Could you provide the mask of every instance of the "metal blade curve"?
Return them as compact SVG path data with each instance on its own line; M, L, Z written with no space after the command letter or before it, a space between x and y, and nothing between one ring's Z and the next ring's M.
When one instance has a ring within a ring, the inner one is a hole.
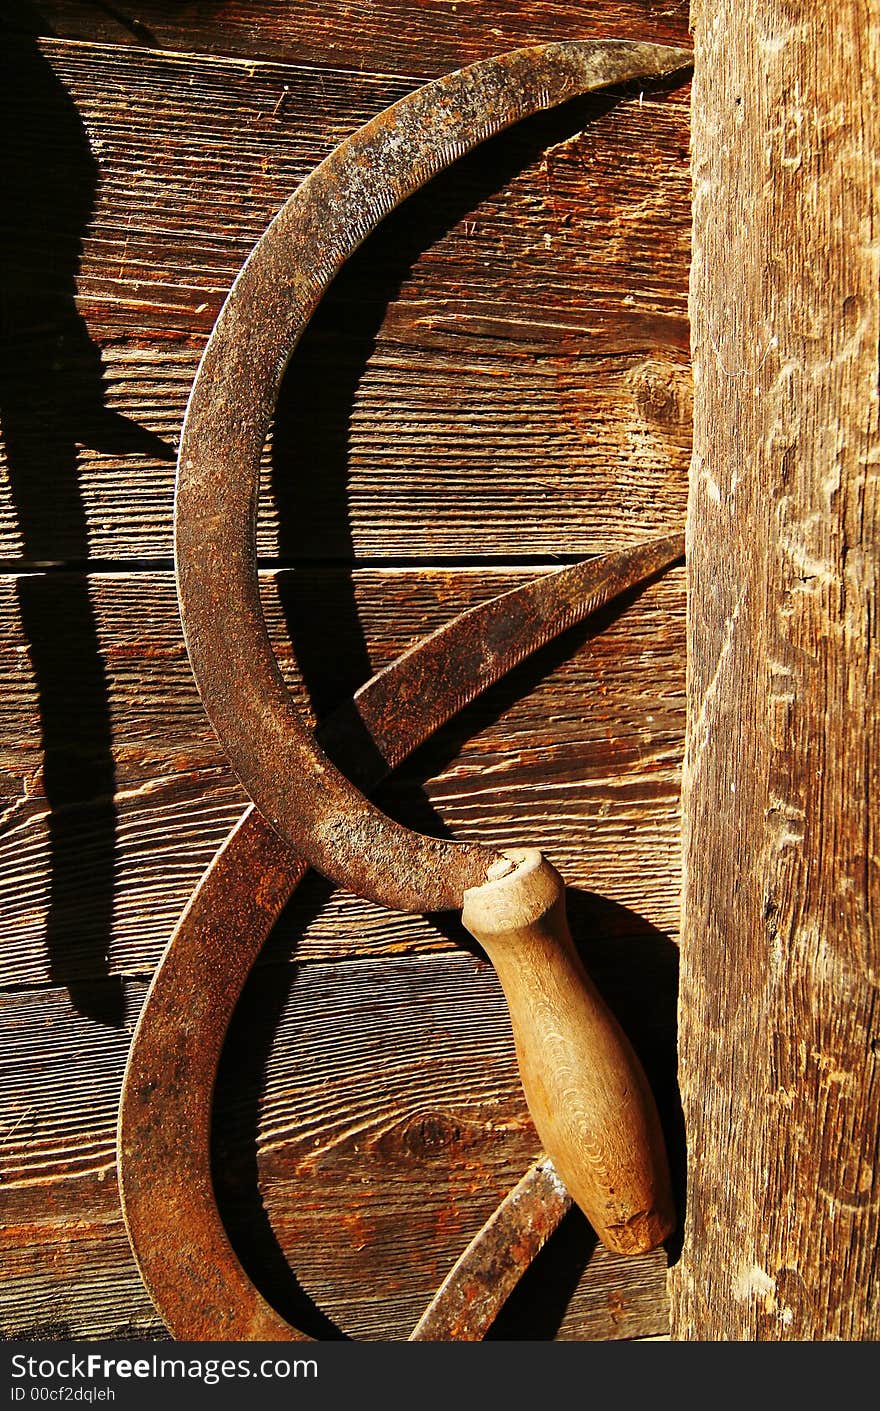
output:
M266 817L321 872L359 894L403 911L444 910L460 906L464 889L482 884L495 854L480 846L424 837L388 819L331 763L301 719L282 678L268 638L259 599L254 531L260 459L286 363L329 284L346 260L388 212L462 154L524 116L610 84L671 74L689 65L689 53L660 45L605 40L543 45L475 64L417 89L349 137L310 174L273 220L242 269L218 318L195 379L186 415L178 464L175 547L179 596L187 645L203 704L245 788Z
M155 973L137 1025L123 1083L117 1142L120 1195L129 1239L146 1288L172 1333L180 1340L297 1340L309 1336L282 1317L261 1295L233 1251L217 1208L211 1177L210 1132L214 1082L229 1022L250 970L281 911L309 867L304 856L288 846L252 805L213 859L184 912ZM340 746L353 726L372 733L376 748L368 752L372 786L469 700L554 636L682 556L683 536L673 536L547 574L471 609L415 645L358 691L355 701L329 718L324 730ZM505 1287L512 1286L539 1247L533 1239L543 1229L542 1243L563 1211L547 1174L530 1186L531 1196L505 1208L505 1229L514 1212L523 1223L524 1241L511 1247ZM460 647L464 636L489 639L507 612L514 622L489 662L471 653L458 681L457 696L431 695L423 666ZM420 1336L438 1337L457 1301L448 1288ZM479 1279L480 1260L472 1245L461 1270L461 1279ZM411 707L416 685L426 690L422 717ZM494 1233L485 1254L497 1267L500 1255ZM472 1316L468 1336L478 1336L478 1320ZM399 723L394 701L402 702Z

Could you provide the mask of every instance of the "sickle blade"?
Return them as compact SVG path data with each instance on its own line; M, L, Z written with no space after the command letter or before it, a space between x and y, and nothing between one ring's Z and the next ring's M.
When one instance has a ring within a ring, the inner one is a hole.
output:
M656 539L545 574L461 613L401 655L327 719L316 735L345 775L369 791L415 747L524 659L625 592L648 580L685 556L683 533Z
M214 858L185 909L153 977L134 1034L122 1088L117 1138L118 1181L127 1235L145 1287L171 1334L183 1341L263 1341L304 1339L308 1334L290 1325L264 1298L244 1270L232 1248L217 1207L211 1172L211 1113L216 1076L228 1024L251 969L283 906L308 869L251 805Z
M479 846L423 837L384 817L329 760L299 717L272 653L260 606L256 562L255 527L260 459L286 363L327 287L347 259L389 211L465 152L519 119L609 84L667 75L689 67L691 56L684 50L622 41L590 41L528 48L462 70L418 89L352 135L312 172L272 221L236 280L206 348L190 398L180 451L175 512L178 588L189 655L206 711L248 793L288 842L302 848L313 866L348 888L397 910L418 911L459 908L464 890L482 884L495 854Z
M210 1136L212 1099L218 1064L229 1022L248 975L277 918L309 866L305 857L288 847L252 805L210 864L183 914L151 983L135 1032L123 1084L117 1146L122 1207L131 1245L147 1290L172 1333L181 1340L296 1340L308 1335L289 1324L260 1294L232 1250L217 1208L211 1177ZM333 747L369 761L362 782L371 788L465 704L551 638L681 557L684 545L679 534L547 574L473 608L418 643L362 687L353 701L330 717L320 733ZM417 1339L479 1336L568 1206L546 1159L499 1209L503 1211L469 1247L420 1323ZM435 684L445 653L465 649L453 691ZM464 1330L458 1286L463 1285L484 1290ZM499 1229L510 1244L505 1262Z
M409 1337L411 1341L475 1341L483 1339L529 1264L538 1254L573 1203L548 1157L538 1160L492 1214L453 1267Z

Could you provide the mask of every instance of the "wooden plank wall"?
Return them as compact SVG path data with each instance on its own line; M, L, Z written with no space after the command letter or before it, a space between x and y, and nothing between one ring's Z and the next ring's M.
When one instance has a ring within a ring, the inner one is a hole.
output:
M878 52L880 5L874 0L793 8L779 0L750 0L738 7L704 0L695 6L694 159L694 469L690 510L689 737L685 779L685 896L682 965L682 1092L689 1133L688 1215L684 1253L674 1278L677 1337L805 1341L877 1339L880 1334L880 1172L878 1168L880 1013L878 814L880 771L877 585L880 543L877 353L880 316Z
M125 6L10 0L3 10L4 224L0 630L4 688L0 1021L4 1057L0 1120L5 1281L0 1326L7 1336L164 1336L139 1282L121 1221L114 1170L115 1113L127 1045L148 978L192 887L244 804L196 699L178 623L170 557L174 451L197 359L229 283L275 209L336 140L422 79L520 43L604 33L687 43L685 7L661 3L283 4L276 0ZM689 240L688 94L600 100L524 124L460 165L389 221L338 280L294 361L267 460L259 532L267 616L287 676L318 715L427 628L534 571L681 526L685 507L691 412L686 301ZM237 1018L217 1099L217 1182L242 1259L281 1308L298 1282L345 1336L404 1338L451 1263L536 1153L497 982L454 926L388 915L309 877L269 945ZM658 1087L677 1161L675 1025L679 767L683 735L684 571L679 571L555 645L485 696L411 762L386 790L384 804L413 825L544 847L570 879L573 929L595 974L635 1039ZM665 1254L632 1261L594 1251L587 1226L573 1215L506 1309L497 1336L625 1338L666 1332Z

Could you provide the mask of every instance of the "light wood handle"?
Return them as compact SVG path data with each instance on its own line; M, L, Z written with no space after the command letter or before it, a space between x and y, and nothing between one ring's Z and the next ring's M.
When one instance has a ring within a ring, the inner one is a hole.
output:
M498 975L508 1003L524 1091L536 1129L562 1180L606 1247L620 1253L644 1252L656 1247L674 1229L675 1217L665 1145L654 1100L641 1066L626 1037L589 978L575 950L565 916L564 885L558 873L536 849L509 849L485 885L465 892L462 922L486 951Z

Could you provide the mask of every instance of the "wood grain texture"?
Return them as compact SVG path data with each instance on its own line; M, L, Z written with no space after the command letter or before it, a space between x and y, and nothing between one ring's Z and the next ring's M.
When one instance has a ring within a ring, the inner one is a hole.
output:
M109 43L281 59L431 77L508 49L542 42L607 35L675 44L688 44L688 7L670 0L580 0L572 4L554 0L506 0L492 5L429 0L331 0L319 7L282 0L206 0L179 6L164 0L140 0L136 6L108 5L95 0L7 0L7 25L13 29Z
M686 93L613 103L603 96L521 125L455 166L384 224L337 280L291 365L267 462L259 550L271 557L461 557L592 552L676 529L684 516L690 409L685 290L689 225ZM321 70L12 38L5 50L2 99L9 107L3 176L11 218L3 233L5 337L0 373L4 444L0 482L0 556L34 563L169 556L175 441L198 357L228 288L258 235L299 181L343 136L412 87L409 80Z
M3 621L15 623L22 608L31 633L43 622L42 652L17 629L4 645L15 710L3 765L11 796L3 839L8 1084L4 1088L2 1167L8 1265L14 1290L1 1314L5 1331L53 1336L155 1335L161 1331L138 1285L123 1233L112 1169L115 1111L124 1060L143 985L126 977L148 973L201 869L244 803L203 718L185 661L170 574L34 575L7 580ZM238 1025L228 1065L228 1117L220 1116L220 1147L230 1150L226 1218L268 1292L294 1315L297 1304L276 1240L325 1314L358 1336L404 1336L445 1270L538 1147L519 1093L509 1023L493 972L460 948L467 940L459 925L389 915L310 879L276 932ZM677 1142L674 1041L676 951L666 932L677 918L677 763L683 734L683 571L676 570L591 634L580 629L474 706L459 726L417 757L385 802L422 826L435 819L496 841L538 838L568 871L571 926L588 967L634 1041L657 1091L672 1143ZM524 576L522 571L487 570L333 573L264 574L264 598L279 656L299 697L282 605L314 632L296 635L318 699L330 704L362 669L393 657L415 633ZM573 1220L504 1314L508 1336L617 1337L663 1330L667 1320L663 1255L635 1262L594 1253L587 1227ZM67 675L83 600L100 643L101 681ZM308 1074L315 1111L308 1121L293 1070ZM271 1228L257 1212L255 1162ZM319 1048L303 1049L297 1036L305 1023ZM281 1087L266 1087L270 1061L282 1076Z
M875 1340L880 1332L876 1292L880 1199L878 1180L878 778L878 404L878 5L801 6L758 0L734 8L703 0L696 8L697 63L694 94L694 260L692 294L695 382L695 443L690 507L689 732L685 779L685 888L681 1022L682 1092L689 1137L688 1213L683 1256L673 1282L674 1330L679 1339Z
M9 1083L0 1090L4 1335L162 1337L127 1247L113 1169L115 1114L127 1046L147 978L194 883L245 803L198 705L181 639L170 569L173 456L191 379L218 307L249 248L296 183L340 138L425 77L521 43L599 33L686 43L683 7L646 3L451 5L226 3L113 5L8 0L0 17L4 141L0 162L8 218L0 235L0 554L14 572L0 581L3 673L0 1036ZM681 525L691 436L685 295L689 234L687 94L588 105L512 132L442 178L379 232L334 287L293 363L266 461L259 552L295 569L263 575L271 634L293 688L321 714L419 633L558 556L600 551ZM282 1308L303 1309L287 1263L325 1316L356 1337L405 1337L448 1267L538 1148L520 1093L500 990L459 927L380 912L309 877L276 930L242 1007L218 1091L217 1168L226 1219L253 1275ZM683 735L684 576L679 570L617 614L551 648L475 705L389 784L382 802L414 825L544 846L568 876L574 940L654 1081L676 1162L682 1158L674 1072L679 766ZM669 1326L663 1255L635 1261L607 1256L575 1217L543 1255L497 1324L497 1337L652 1337Z
M4 944L0 972L6 984L86 980L97 975L147 973L156 961L195 882L246 803L202 712L186 657L171 574L27 575L1 583L7 731L0 758L5 799L0 865ZM477 701L398 771L381 796L384 806L412 825L498 845L534 843L555 860L587 910L613 932L676 931L678 904L678 787L683 733L684 572L677 568L633 599L623 611L612 607L546 649ZM321 715L422 633L528 576L523 570L284 572L263 574L264 601L273 644L296 697L308 708L303 677ZM389 914L312 878L304 885L279 930L279 943L306 959L448 945L434 920ZM84 648L98 643L92 669Z
M463 954L298 967L269 966L255 978L241 1006L218 1085L215 1173L225 1220L243 1260L278 1307L302 1317L303 1293L342 1331L352 1336L403 1338L468 1240L539 1149L520 1092L504 1002L491 968ZM57 988L0 997L0 1023L10 1080L2 1092L5 1271L0 1316L5 1331L53 1337L154 1336L162 1331L139 1285L121 1224L114 1172L115 1116L128 1038L144 992L143 983L125 982L123 1021L119 1028L82 1017ZM594 1249L594 1238L579 1217L570 1217L504 1315L498 1336L629 1337L660 1332L666 1327L665 1255L622 1259Z

